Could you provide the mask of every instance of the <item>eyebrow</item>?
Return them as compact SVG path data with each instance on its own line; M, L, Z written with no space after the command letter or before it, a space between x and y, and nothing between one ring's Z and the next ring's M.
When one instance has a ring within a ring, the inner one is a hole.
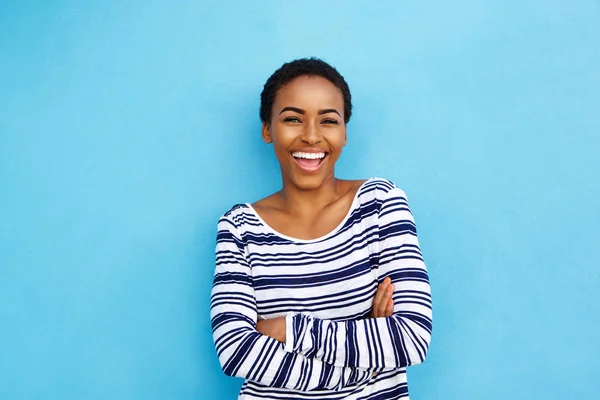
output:
M288 106L289 107L285 107L280 111L280 115L281 114L286 111L292 111L303 115L307 112L304 110L296 107L292 107ZM337 114L341 117L340 113L335 109L323 109L318 111L318 115L324 115L322 114L332 113L332 112Z

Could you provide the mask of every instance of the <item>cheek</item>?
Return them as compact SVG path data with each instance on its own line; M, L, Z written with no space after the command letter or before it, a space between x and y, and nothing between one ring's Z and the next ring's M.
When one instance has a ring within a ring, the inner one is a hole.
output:
M277 158L280 164L284 163L288 160L289 154L285 142L278 141L274 141L273 144L273 149L275 153L276 158Z
M291 145L297 138L301 132L296 129L288 127L277 127L277 129L273 131L272 136L273 142L277 147L285 149Z
M337 132L325 136L328 143L332 150L336 150L341 151L341 150L344 146L346 143L346 136L345 132Z

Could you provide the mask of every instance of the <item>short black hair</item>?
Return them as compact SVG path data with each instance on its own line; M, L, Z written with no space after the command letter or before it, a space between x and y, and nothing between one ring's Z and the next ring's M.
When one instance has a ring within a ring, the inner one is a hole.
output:
M333 67L319 58L312 57L308 58L297 59L284 64L269 77L265 84L261 95L260 116L262 123L270 123L273 104L278 90L296 78L302 76L319 76L325 78L336 86L342 92L344 103L344 122L347 123L350 118L352 110L351 97L349 86L341 74Z

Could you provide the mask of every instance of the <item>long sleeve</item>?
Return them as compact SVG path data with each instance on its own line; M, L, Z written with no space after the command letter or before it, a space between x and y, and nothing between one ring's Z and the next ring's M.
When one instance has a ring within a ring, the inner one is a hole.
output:
M379 242L379 251L378 282L389 276L394 284L394 308L392 317L359 320L333 321L315 318L304 314L291 314L286 317L286 351L321 360L338 367L353 367L373 369L393 369L421 363L425 359L431 337L432 315L430 289L427 271L419 247L414 220L409 208L404 192L394 186L387 194L382 195L381 206L378 216Z
M363 383L371 379L371 372L364 369L341 367L336 367L319 360L308 358L302 355L284 351L284 345L276 340L261 334L256 330L257 312L251 272L245 255L245 251L241 236L235 224L226 216L219 221L216 251L216 267L211 297L210 315L214 341L219 360L223 370L227 375L245 378L268 386L306 391L322 389L339 390L345 387Z

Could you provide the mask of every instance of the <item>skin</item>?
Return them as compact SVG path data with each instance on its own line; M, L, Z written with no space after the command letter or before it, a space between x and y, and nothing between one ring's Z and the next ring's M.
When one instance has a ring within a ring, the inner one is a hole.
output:
M281 190L253 204L253 208L270 227L285 235L300 239L313 239L323 236L336 228L346 215L358 189L364 181L346 180L337 179L334 174L334 168L347 142L346 125L344 121L344 105L342 93L333 83L319 76L300 76L278 90L273 106L270 121L262 125L262 137L265 142L272 144L280 166L283 184ZM373 307L370 317L374 318L391 316L393 309L393 286L387 277L378 287L373 303ZM299 167L291 154L296 151L319 152L327 153L318 171L309 173ZM285 316L266 320L259 320L256 327L259 332L285 343Z

